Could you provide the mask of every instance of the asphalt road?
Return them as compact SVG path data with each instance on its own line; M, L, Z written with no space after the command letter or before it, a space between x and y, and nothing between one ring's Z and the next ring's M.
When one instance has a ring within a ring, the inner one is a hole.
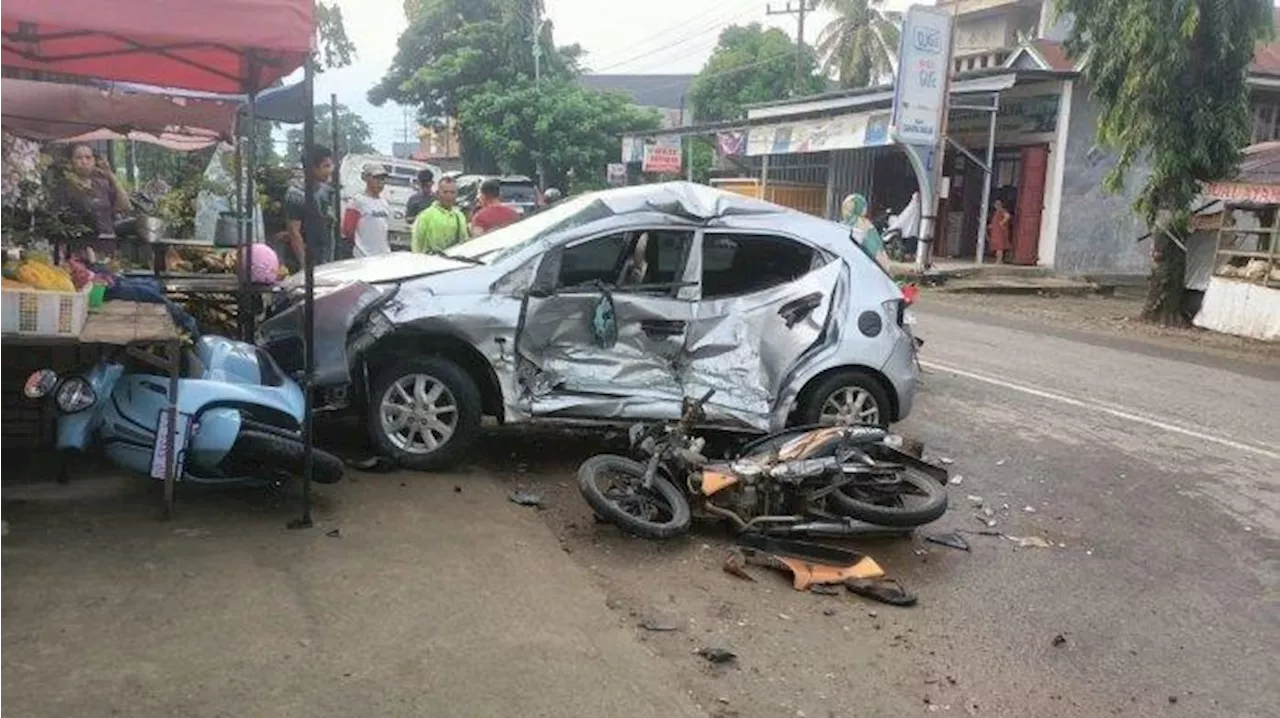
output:
M919 313L927 373L914 415L900 426L958 474L948 514L927 531L983 531L1043 539L1048 548L1024 547L1005 537L968 533L969 553L928 543L920 537L855 543L920 597L919 606L900 610L857 598L796 592L785 577L756 568L750 583L721 571L730 537L710 527L663 545L630 538L594 521L572 482L575 468L586 455L619 447L621 436L507 429L491 433L457 474L353 475L355 481L321 489L320 527L299 533L282 528L291 512L252 496L181 493L176 523L155 522L155 491L133 482L100 494L46 484L22 503L14 486L5 487L4 589L4 707L22 715L531 715L699 715L747 718L938 715L1089 718L1112 715L1258 718L1277 715L1280 694L1280 359L1245 362L1204 352L1179 352L1132 337L1091 335L925 303ZM515 487L540 492L547 510L518 507L506 499ZM735 662L713 666L694 652L708 646L733 651Z

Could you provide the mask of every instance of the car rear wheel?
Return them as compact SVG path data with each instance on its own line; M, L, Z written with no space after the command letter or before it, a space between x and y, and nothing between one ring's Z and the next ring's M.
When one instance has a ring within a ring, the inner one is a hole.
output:
M844 425L865 424L888 427L891 417L891 403L881 383L865 372L852 370L838 373L824 379L811 391L802 405L798 424Z
M417 357L398 362L378 375L370 395L367 422L371 438L382 453L405 467L421 470L441 469L453 465L479 434L481 423L481 398L475 383L466 372L453 362L440 357Z

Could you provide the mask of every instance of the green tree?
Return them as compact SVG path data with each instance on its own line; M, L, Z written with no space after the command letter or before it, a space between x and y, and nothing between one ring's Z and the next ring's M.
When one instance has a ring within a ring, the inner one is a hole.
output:
M1186 256L1165 230L1186 237L1190 210L1203 182L1229 177L1237 171L1242 151L1251 138L1246 71L1258 41L1272 37L1272 3L1263 0L1058 0L1058 11L1074 15L1074 25L1066 46L1073 57L1089 57L1082 70L1093 97L1101 106L1098 133L1100 143L1118 150L1118 161L1106 183L1111 190L1119 189L1133 163L1143 157L1150 166L1134 208L1155 231L1152 270L1144 319L1165 324L1184 323L1181 307Z
M795 44L784 31L774 28L766 30L757 22L744 26L733 25L723 30L709 59L693 82L688 98L695 118L700 122L740 119L745 116L746 105L819 92L824 88L824 80L814 73L816 61L812 53L806 48L803 83L798 88L795 73Z
M818 38L817 51L822 60L824 74L836 78L843 89L866 87L893 71L902 21L902 14L884 9L882 0L822 0L822 7L836 15L823 29Z
M496 161L499 170L532 176L541 160L549 186L568 187L571 175L576 185L596 185L603 178L607 163L619 161L621 148L619 137L625 134L657 129L662 121L656 112L636 108L624 95L594 91L583 87L570 78L542 82L539 87L526 78L512 85L492 82L468 92L458 107L459 128L466 141L480 145Z
M347 154L361 154L376 152L371 143L371 131L364 119L342 104L337 104L337 117L338 147L331 147L338 161ZM326 103L315 105L315 142L326 145L332 144L333 130L333 120L330 106ZM304 132L299 126L288 130L286 134L286 144L290 155L294 157L300 156Z

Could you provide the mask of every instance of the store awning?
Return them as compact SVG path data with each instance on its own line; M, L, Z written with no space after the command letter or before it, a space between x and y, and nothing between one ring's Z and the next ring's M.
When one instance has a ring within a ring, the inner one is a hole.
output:
M216 92L239 93L261 90L302 66L313 43L313 0L58 0L6 0L0 10L3 39L1 58L4 66L57 74L119 80Z
M233 136L239 102L201 99L165 94L159 89L134 85L129 88L73 85L4 78L0 83L0 116L6 131L18 136L45 141L113 139L133 139L182 150L199 149Z

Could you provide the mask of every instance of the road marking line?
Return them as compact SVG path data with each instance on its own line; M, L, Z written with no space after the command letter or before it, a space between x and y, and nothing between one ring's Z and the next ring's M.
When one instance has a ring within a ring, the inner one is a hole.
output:
M1075 407L1099 412L1143 424L1166 431L1222 445L1231 448L1280 461L1280 452L1179 426L1162 420L1142 415L1129 410L1114 408L1095 401L1087 401L1060 394L949 366L931 361L919 360L922 366L1038 397L1052 400Z

